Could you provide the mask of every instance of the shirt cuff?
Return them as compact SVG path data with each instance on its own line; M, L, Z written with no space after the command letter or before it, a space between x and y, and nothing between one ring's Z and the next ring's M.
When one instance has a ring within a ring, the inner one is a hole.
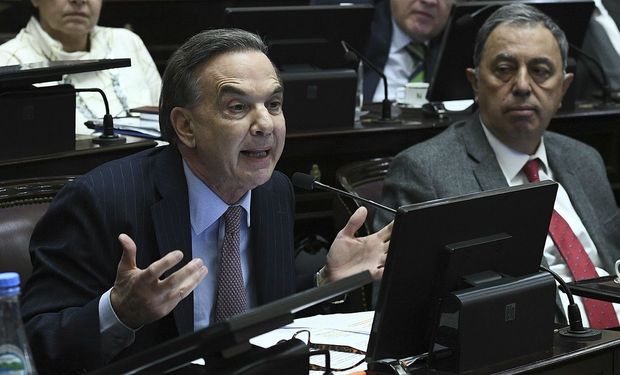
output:
M111 304L110 297L111 288L100 297L98 308L99 314L99 321L102 352L106 361L111 359L121 351L129 346L134 342L136 330L131 329L122 323L114 311Z

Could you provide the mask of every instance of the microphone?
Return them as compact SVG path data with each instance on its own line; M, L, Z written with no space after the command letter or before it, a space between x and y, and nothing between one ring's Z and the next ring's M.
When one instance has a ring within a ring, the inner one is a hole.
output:
M382 70L375 65L366 57L358 51L345 41L341 39L341 44L345 52L345 60L355 62L362 60L365 66L369 67L378 74L381 78L383 82L384 90L384 98L382 102L382 110L381 121L387 121L392 120L392 116L391 111L392 102L388 98L388 86L387 79L385 75Z
M601 331L596 329L588 328L584 327L582 322L581 315L578 305L575 304L572 292L570 290L562 278L558 274L543 266L539 266L540 270L548 272L557 280L560 285L560 289L565 292L569 300L568 311L568 316L569 326L559 330L559 334L566 337L591 339L592 340L599 339L601 336Z
M495 4L490 4L485 6L484 6L477 10L471 13L466 13L461 16L455 21L455 25L459 28L461 28L468 27L472 25L475 18L481 13L485 11L490 8L498 6Z
M295 172L292 177L292 181L294 185L300 188L307 190L312 190L315 188L317 188L334 192L340 195L346 196L355 200L361 201L380 209L387 211L395 215L396 210L373 201L359 196L324 184L320 182L315 180L315 178L310 175L302 173Z
M77 89L76 87L75 92L98 92L102 96L104 103L106 112L103 118L103 130L102 134L98 137L92 139L92 142L100 145L105 144L117 142L125 142L126 138L120 136L114 132L113 119L110 113L108 101L104 91L98 88L83 88Z

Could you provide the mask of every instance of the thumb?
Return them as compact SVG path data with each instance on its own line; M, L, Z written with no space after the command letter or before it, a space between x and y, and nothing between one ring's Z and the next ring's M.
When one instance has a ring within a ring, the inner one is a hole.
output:
M354 237L356 232L360 229L362 225L363 225L367 215L367 209L362 206L357 209L349 219L347 223L341 232L344 236Z
M121 233L118 238L118 239L123 250L121 258L118 267L118 271L124 271L132 269L137 267L136 262L136 244L127 234Z

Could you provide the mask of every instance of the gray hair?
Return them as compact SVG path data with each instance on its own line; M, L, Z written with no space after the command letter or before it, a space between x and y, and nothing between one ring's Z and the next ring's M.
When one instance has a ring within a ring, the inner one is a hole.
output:
M514 3L503 6L490 15L478 32L475 44L473 60L474 66L477 69L481 61L483 50L487 40L492 31L498 26L502 24L514 26L532 26L537 24L541 24L550 31L555 38L559 46L563 64L563 69L566 71L568 54L568 42L564 33L556 23L549 17L534 7L528 5L523 3Z
M257 51L267 54L267 47L263 40L257 35L240 29L214 29L202 32L190 38L170 57L162 79L162 87L160 99L160 127L162 138L171 143L175 143L177 137L170 119L170 113L174 107L193 107L202 101L203 95L200 85L199 68L203 66L217 56L225 53L247 51Z

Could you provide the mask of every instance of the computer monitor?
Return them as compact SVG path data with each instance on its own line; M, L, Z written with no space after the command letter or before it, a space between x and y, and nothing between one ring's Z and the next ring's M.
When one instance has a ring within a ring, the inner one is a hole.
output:
M93 372L92 375L141 373L154 374L168 373L190 364L191 361L201 358L211 358L221 366L231 367L248 365L247 361L269 362L269 356L278 354L268 350L257 357L250 346L249 339L293 322L295 313L304 309L370 283L372 279L368 271L364 271L349 277L315 288L307 290L255 308L221 322L166 342L145 351L126 358ZM288 351L285 355L292 356L291 347L284 347ZM222 357L228 358L228 364L222 364ZM216 370L206 373L224 373ZM211 361L206 365L215 366ZM306 355L306 373L308 364Z
M374 6L367 4L352 5L277 6L269 7L233 7L225 9L225 25L242 29L256 33L263 37L269 46L271 57L280 70L285 71L313 68L314 69L333 69L350 67L351 63L346 61L341 41L344 40L358 50L362 50L368 38L374 11Z
M487 271L511 277L519 277L537 273L541 260L557 189L557 183L550 181L528 184L403 206L397 211L367 352L368 359L402 358L428 352L437 322L440 300L448 293L470 287L462 283L463 278Z
M473 99L474 95L465 73L467 68L473 67L473 53L476 35L478 31L488 16L501 6L518 1L496 1L479 1L459 2L453 7L450 19L444 31L440 47L427 94L427 99L431 102L467 99ZM594 6L593 0L526 0L521 2L534 6L553 19L565 33L569 43L579 47L582 45L584 37Z

